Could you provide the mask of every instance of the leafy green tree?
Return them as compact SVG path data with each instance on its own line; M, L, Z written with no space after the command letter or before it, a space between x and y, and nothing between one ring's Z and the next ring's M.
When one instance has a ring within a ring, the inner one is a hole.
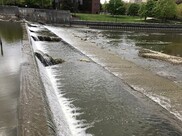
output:
M182 19L182 4L178 4L180 5L177 5L177 17L180 19Z
M149 17L153 17L154 15L154 9L156 6L156 1L152 0L148 0L150 1L147 1L146 6L146 16Z
M0 4L7 5L14 5L23 6L27 5L29 7L36 7L41 8L39 7L44 8L46 8L51 6L51 0L0 0Z
M156 6L156 1L152 0L148 0L146 4L144 3L142 3L139 10L139 14L140 16L145 18L145 21L147 17L153 17L154 15L154 9Z
M136 3L132 3L128 8L127 11L127 15L133 16L137 16L140 8L140 5Z
M102 10L103 12L107 12L108 10L108 2L107 4L106 0L104 4L102 4Z
M110 0L108 4L108 11L113 15L120 15L125 14L126 8L125 10L124 2L120 0Z
M144 3L143 2L140 6L139 13L139 15L142 19L144 16L146 22L147 15L146 4Z
M61 9L66 10L68 10L73 11L74 5L72 2L72 0L63 0L62 3Z
M177 6L174 0L158 0L156 4L155 11L155 17L159 18L160 19L165 22L166 20L167 19L175 17L177 12Z

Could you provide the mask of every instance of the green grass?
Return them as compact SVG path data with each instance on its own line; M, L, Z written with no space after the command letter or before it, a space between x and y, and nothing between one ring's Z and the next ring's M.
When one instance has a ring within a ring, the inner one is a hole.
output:
M79 20L90 21L99 21L114 22L143 22L144 20L139 17L135 16L118 15L116 16L110 15L100 14L102 15L98 14L87 14L77 13L73 15L77 17L75 18L81 19Z

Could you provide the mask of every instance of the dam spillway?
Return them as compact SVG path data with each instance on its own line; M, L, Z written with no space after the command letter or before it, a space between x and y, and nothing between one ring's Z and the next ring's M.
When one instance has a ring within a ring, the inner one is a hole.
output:
M167 110L161 107L162 106L141 93L136 91L110 71L104 68L100 63L105 61L97 58L98 62L92 58L97 56L87 54L88 50L80 50L65 40L66 32L63 37L59 33L59 28L54 29L49 27L38 24L32 24L33 27L26 25L27 36L25 32L23 37L19 35L15 34L18 38L9 37L2 37L3 45L3 55L0 60L1 66L1 105L0 114L9 116L6 118L1 118L1 134L13 136L18 132L18 136L37 135L44 136L48 135L69 136L88 136L92 135L101 136L110 136L131 135L144 136L151 135L160 136L181 135L181 122ZM44 59L48 62L53 60L62 63L57 63L53 65L44 65L44 61L39 60ZM42 58L34 55L37 51L41 54ZM106 60L110 57L107 53ZM7 42L8 39L14 42ZM5 111L11 111L9 114ZM9 123L2 123L2 121L7 122ZM114 60L116 65L117 60ZM10 88L14 89L12 92ZM161 98L157 96L154 98ZM7 104L11 105L6 107Z
M180 129L180 122L176 120L174 124L170 121L176 119L154 102L144 97L139 93L135 92L119 79L112 74L95 63L89 58L71 45L63 40L63 39L58 42L39 41L35 41L32 38L32 42L34 50L39 50L55 58L60 58L66 61L64 63L47 67L43 67L37 59L42 79L46 90L49 103L50 103L54 121L57 127L58 135L74 135L78 136L91 135L99 135L109 136L113 134L117 136L121 134L126 135L142 135L140 136L149 135L181 135ZM30 35L36 36L41 34L41 31L47 31L52 37L58 37L43 26L39 26L36 28L30 27Z

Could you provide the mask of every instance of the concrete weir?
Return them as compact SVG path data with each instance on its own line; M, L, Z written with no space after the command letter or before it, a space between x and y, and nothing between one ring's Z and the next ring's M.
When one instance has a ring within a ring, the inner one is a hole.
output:
M98 136L105 135L103 136L120 135L147 135L166 136L174 135L179 136L182 134L181 118L180 108L173 104L175 99L167 96L170 94L159 94L159 90L165 92L166 90L165 86L160 85L165 84L167 88L173 91L180 91L181 88L167 80L157 76L146 70L110 52L101 49L89 42L80 40L71 33L68 29L51 27L35 24L35 27L29 26L24 27L24 36L22 50L23 60L21 68L21 87L19 107L19 127L18 136L89 136L94 135ZM35 40L39 35L43 36L45 35L61 39L60 42ZM55 65L45 65L52 61L65 63ZM180 101L181 99L176 96L175 98ZM175 115L173 117L169 112ZM148 81L152 81L151 85Z
M104 136L111 136L114 131L116 135L122 134L126 135L145 135L149 133L142 128L147 126L147 129L152 131L150 135L163 135L181 135L181 122L182 118L181 107L181 98L179 97L181 93L181 87L166 79L158 76L145 69L142 68L129 61L124 59L113 53L98 47L92 43L78 39L68 28L60 28L38 25L35 27L23 25L24 33L22 51L21 80L20 99L19 104L18 117L19 123L18 136L74 136L101 135L101 129ZM62 40L58 42L42 40L34 40L40 35L45 35L45 31L47 36L55 37ZM53 65L48 65L51 61ZM124 126L122 122L127 122ZM58 62L63 64L56 65ZM48 63L44 61L49 59ZM116 123L116 120L121 121ZM144 131L141 134L140 130ZM111 113L106 111L113 111ZM108 128L103 126L108 126L110 130Z
M67 28L63 28L57 29L59 28L47 26L47 30L48 29L56 34L67 42L75 48L80 51L91 59L98 64L113 74L117 77L121 79L133 89L143 94L152 100L157 103L172 114L177 118L182 121L182 114L181 101L182 103L181 94L182 94L181 89L182 91L181 84L177 85L169 80L159 76L125 59L124 59L117 55L109 51L100 48L94 44L87 41L84 41L80 39L74 35L71 29Z
M18 121L19 119L18 126L19 126L18 131L18 136L55 136L56 134L54 126L52 122L51 115L48 104L47 105L46 97L44 93L44 88L40 79L40 77L32 50L28 37L25 25L23 23L24 36L23 34L22 54L23 58L21 66L21 82L20 95L18 113Z

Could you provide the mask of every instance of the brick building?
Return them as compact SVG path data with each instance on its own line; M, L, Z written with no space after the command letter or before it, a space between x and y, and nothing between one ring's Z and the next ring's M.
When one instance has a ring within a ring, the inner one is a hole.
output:
M100 0L80 0L79 3L79 10L82 12L91 13L96 14L100 12Z

